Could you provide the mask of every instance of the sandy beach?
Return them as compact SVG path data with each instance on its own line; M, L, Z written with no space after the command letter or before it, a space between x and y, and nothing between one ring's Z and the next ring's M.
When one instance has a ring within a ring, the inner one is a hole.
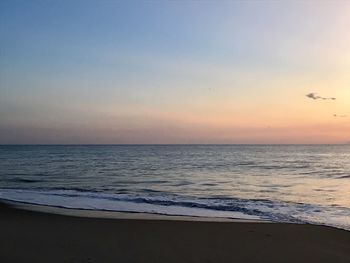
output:
M330 227L296 224L244 222L216 222L185 220L162 220L162 217L143 219L134 218L130 219L126 216L122 219L99 218L63 215L24 210L1 204L0 213L0 262L129 262L319 262L350 262L350 232Z

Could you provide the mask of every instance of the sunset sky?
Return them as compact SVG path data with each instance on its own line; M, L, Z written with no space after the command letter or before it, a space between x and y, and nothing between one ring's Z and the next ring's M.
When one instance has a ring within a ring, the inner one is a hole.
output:
M150 2L122 1L11 1L1 0L0 5L0 144L95 143L325 143L345 143L350 141L350 1L316 1L292 3L265 2L193 1L154 1ZM305 96L316 92L315 99Z

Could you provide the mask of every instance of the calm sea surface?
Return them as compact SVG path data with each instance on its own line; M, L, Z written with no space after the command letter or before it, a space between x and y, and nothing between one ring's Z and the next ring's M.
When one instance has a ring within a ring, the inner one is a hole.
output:
M0 198L41 204L75 208L188 215L243 218L257 218L283 222L303 222L329 225L350 230L350 145L153 145L137 145L65 146L0 146Z

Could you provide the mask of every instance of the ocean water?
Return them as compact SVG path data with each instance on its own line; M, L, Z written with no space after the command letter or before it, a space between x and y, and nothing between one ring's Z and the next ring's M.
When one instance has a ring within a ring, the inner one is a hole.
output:
M187 215L271 220L278 222L288 222L322 224L350 230L350 145L89 145L19 146L0 146L0 198L8 200L72 208L153 213L175 215Z

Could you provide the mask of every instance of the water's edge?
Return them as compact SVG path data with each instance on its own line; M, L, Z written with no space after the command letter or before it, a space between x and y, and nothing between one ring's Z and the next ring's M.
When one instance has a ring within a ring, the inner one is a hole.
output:
M14 200L0 199L0 203L5 204L13 208L21 210L38 212L42 213L78 217L90 218L113 219L124 220L122 219L141 220L159 220L182 221L214 222L229 222L252 223L277 223L271 221L259 219L248 219L234 218L214 217L191 216L177 215L171 215L156 213L132 212L101 210L80 209L74 208L68 208L61 206L38 205L33 203L13 201Z
M103 217L107 216L113 218L121 213L138 218L146 217L151 219L155 216L161 219L175 217L181 219L197 219L211 221L218 221L227 220L259 222L292 223L321 225L333 227L340 229L349 230L346 225L343 226L338 223L331 222L332 218L328 221L320 222L315 220L312 215L312 210L316 214L316 218L320 218L320 213L329 214L329 211L323 211L325 208L310 207L310 205L304 204L298 204L272 203L269 201L258 200L208 199L185 199L182 197L138 197L126 195L84 192L80 192L63 190L54 192L52 191L32 191L20 189L0 189L0 200L14 204L21 204L22 208L26 209L35 207L44 212L86 217ZM292 213L300 213L296 216ZM129 218L123 215L122 218Z

